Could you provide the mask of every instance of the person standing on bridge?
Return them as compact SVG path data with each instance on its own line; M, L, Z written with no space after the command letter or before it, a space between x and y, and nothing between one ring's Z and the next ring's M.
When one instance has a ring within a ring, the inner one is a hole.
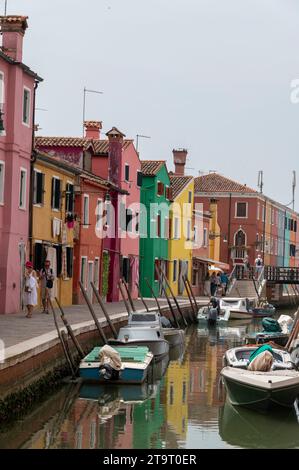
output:
M256 278L258 279L262 270L263 266L263 260L260 254L258 254L257 258L255 260L255 270Z

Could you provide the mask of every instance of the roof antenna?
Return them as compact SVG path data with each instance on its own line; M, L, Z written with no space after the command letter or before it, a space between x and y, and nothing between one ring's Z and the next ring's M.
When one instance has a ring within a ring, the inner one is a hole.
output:
M294 211L295 209L295 201L296 185L296 172L294 169L293 173L292 190L292 207Z
M5 16L7 16L7 0L5 0L4 15Z
M258 174L258 186L260 190L261 195L263 192L263 188L264 184L263 177L264 172L261 169Z

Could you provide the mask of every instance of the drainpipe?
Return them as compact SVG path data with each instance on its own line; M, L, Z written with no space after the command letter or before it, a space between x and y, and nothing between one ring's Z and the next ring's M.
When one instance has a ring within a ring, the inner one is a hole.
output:
M30 180L29 203L29 258L31 262L33 259L33 202L34 180L34 163L36 162L37 152L35 149L35 113L36 95L36 91L38 87L39 82L35 80L33 99L33 103L32 136L32 147L30 165Z
M229 211L228 228L228 235L227 240L228 246L227 263L230 264L230 247L231 229L231 217L232 199L232 193L230 193L229 198Z

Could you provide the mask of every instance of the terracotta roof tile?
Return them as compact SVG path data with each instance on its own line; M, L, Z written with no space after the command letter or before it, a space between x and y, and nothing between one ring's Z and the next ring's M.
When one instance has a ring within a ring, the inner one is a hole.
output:
M172 199L174 200L191 181L192 181L193 177L191 176L183 176L171 175L170 177L172 192Z
M94 145L95 153L104 154L108 154L109 147L109 143L108 139L104 139L98 140L82 138L74 137L45 137L39 136L35 138L35 144L37 148L46 147L81 147L86 148L90 145ZM131 144L134 141L126 138L123 143L123 150L127 149Z
M164 161L159 161L149 160L147 161L141 161L141 172L145 175L150 176L154 176L158 173L160 169L166 162Z
M220 192L247 193L256 193L258 192L249 187L245 184L241 184L223 176L216 173L212 173L195 178L195 192L208 192L215 193Z

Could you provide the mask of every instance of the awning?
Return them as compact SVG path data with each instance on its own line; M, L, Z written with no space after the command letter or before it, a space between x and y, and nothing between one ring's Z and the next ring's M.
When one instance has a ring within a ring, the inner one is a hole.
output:
M230 265L226 263L219 261L203 257L193 257L193 259L203 262L207 264L213 265L218 267L224 270L228 270L230 269Z

